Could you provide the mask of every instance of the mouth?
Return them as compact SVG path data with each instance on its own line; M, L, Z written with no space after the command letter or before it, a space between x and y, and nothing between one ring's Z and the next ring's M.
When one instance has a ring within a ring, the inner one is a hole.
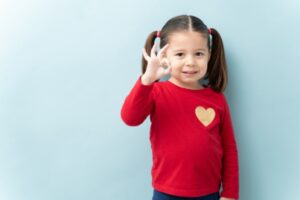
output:
M199 71L184 71L181 73L188 74L195 74Z

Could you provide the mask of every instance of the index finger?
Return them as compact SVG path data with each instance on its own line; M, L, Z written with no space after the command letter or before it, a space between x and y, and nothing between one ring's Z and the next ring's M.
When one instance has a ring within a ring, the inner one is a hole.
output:
M165 54L167 49L168 49L169 45L170 44L166 44L161 50L158 55L158 57L160 57Z

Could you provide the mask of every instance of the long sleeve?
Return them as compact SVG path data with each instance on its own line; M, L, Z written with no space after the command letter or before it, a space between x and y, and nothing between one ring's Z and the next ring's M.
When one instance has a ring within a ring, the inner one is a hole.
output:
M221 194L224 197L238 199L239 197L239 173L238 158L238 154L236 142L232 123L228 104L227 103L225 97L224 98L225 105L223 119L221 130L223 149L224 153L222 163L222 184L223 190Z
M153 108L154 103L153 98L153 88L154 84L148 85L147 86L142 84L141 81L141 76L140 76L132 89L129 94L126 98L123 104L121 111L121 117L122 119L127 125L132 126L137 126L141 124L147 117L151 112Z

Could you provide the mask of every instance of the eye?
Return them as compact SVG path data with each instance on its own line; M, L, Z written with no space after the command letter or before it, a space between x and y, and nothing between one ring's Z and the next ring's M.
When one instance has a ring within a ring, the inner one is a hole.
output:
M177 53L176 56L180 56L179 57L183 56L183 53Z
M202 52L197 52L196 55L199 56L203 56L205 54Z

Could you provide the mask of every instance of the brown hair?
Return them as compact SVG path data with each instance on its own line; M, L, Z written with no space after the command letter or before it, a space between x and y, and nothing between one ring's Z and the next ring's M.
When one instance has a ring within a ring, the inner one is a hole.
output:
M160 49L167 44L169 39L170 35L175 32L190 31L194 31L198 32L207 37L207 41L208 47L211 51L211 55L210 59L208 63L208 68L204 80L208 80L208 84L213 89L218 92L223 92L226 87L228 82L227 67L225 56L224 48L221 36L216 29L210 27L210 34L208 27L204 24L202 20L194 16L188 15L181 15L172 18L166 22L160 32ZM151 49L157 37L157 31L152 31L148 37L144 46L147 53L150 55ZM147 66L147 61L142 56L142 73L144 74L146 70Z

